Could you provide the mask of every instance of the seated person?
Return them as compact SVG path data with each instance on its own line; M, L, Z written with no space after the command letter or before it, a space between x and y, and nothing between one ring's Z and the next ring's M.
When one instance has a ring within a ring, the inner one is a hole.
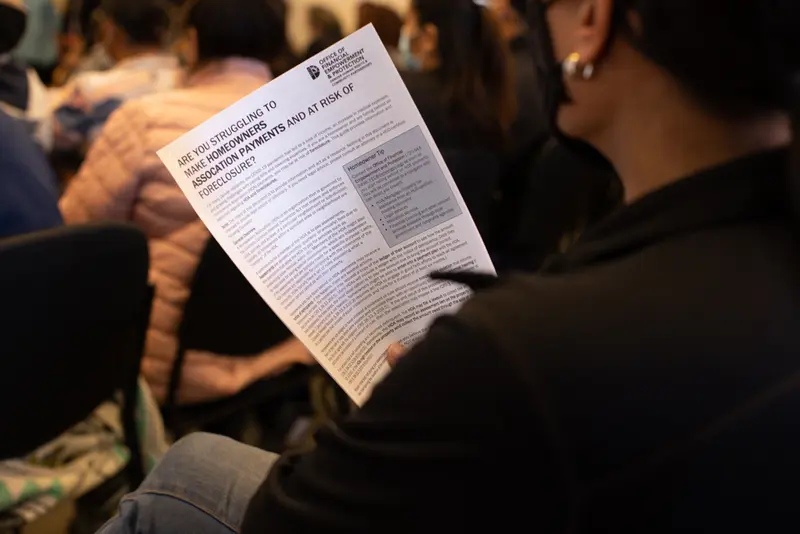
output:
M363 2L358 9L358 20L357 24L359 28L372 24L396 65L400 65L400 59L398 48L403 21L399 15L392 9L386 6L369 2Z
M56 91L55 118L56 149L60 151L83 151L83 147L97 136L110 115L126 100L175 88L182 79L178 58L163 51L170 23L168 13L158 0L103 0L97 14L102 45L115 62L115 66L106 72L87 72L76 76L63 88Z
M271 71L276 78L287 72L298 65L302 60L293 50L288 40L284 39L282 49L273 60L270 64ZM285 26L289 14L285 0L274 0L273 4L278 14L284 21Z
M799 113L800 1L553 0L531 2L537 39L534 49L552 97L546 109L554 130L573 149L595 150L613 164L624 186L625 206L586 234L569 252L551 259L541 274L512 277L477 295L454 316L441 318L352 416L317 434L315 450L281 457L221 438L195 434L175 446L140 490L123 501L119 515L101 533L375 534L505 532L596 534L780 534L798 531L797 498L800 392L799 205L795 202L800 169L790 172L800 141L791 148L790 109Z
M62 50L59 64L54 75L53 86L61 87L77 74L85 72L99 72L108 70L114 66L114 62L100 40L97 18L95 14L99 10L100 0L67 0L66 12L62 29L61 42Z
M313 38L306 51L306 59L310 58L336 43L344 37L344 35L337 17L333 12L325 8L318 6L314 6L310 8L308 15L308 22Z
M403 65L403 80L442 154L487 246L492 251L490 239L494 225L494 195L498 186L504 154L507 148L516 111L513 72L505 44L489 11L475 3L458 0L414 0L405 21L399 47Z
M22 0L0 0L0 108L6 113L24 122L28 131L45 151L49 151L52 145L52 124L50 118L50 108L48 92L36 71L28 66L23 60L14 58L11 53L19 44L24 34L27 22L27 10Z
M190 66L191 74L183 88L126 102L110 119L89 152L84 165L61 199L61 209L68 223L103 220L128 221L137 225L149 236L151 255L151 278L157 288L143 364L143 373L162 403L167 396L172 367L177 355L179 326L195 272L209 238L209 233L157 155L157 151L271 80L272 76L268 64L282 49L285 41L284 20L267 0L199 0L189 5L184 22L183 53ZM258 380L282 371L295 363L313 363L307 351L299 341L293 339L252 358L232 358L217 354L189 351L186 355L177 403L197 403L234 395Z

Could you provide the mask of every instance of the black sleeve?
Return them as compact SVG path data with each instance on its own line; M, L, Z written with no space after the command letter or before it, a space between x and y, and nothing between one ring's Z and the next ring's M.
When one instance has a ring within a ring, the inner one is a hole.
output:
M426 532L438 524L448 532L459 532L497 506L508 506L510 510L519 509L512 502L522 494L526 500L532 495L511 484L532 462L545 461L531 446L535 417L529 408L524 385L489 340L450 318L438 322L426 338L405 357L359 412L337 427L318 433L316 450L305 455L282 458L252 501L242 531L248 534L398 532L412 533L423 524Z

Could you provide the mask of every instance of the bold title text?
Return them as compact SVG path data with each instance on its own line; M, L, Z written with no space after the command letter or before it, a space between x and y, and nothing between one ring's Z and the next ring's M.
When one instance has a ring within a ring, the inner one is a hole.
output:
M268 115L280 109L276 101L270 101L249 112L241 118L178 159L178 165L186 178L190 180L195 190L199 190L200 197L205 198L222 188L237 177L245 174L256 166L257 161L256 156L258 149L322 110L334 104L354 92L354 85L350 83L292 115L282 122L272 123Z

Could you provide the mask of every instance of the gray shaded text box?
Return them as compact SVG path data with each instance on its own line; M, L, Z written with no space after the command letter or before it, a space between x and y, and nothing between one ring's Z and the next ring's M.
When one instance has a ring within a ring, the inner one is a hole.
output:
M352 161L344 165L344 169L370 212L388 245L392 247L459 216L462 212L443 172L433 154L432 150L420 128L415 127Z

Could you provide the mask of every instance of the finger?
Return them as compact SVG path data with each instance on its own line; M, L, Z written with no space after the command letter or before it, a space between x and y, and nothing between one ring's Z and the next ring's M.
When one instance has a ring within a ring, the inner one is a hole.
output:
M393 343L389 348L387 352L387 359L390 366L394 367L398 362L406 353L406 349L403 345L398 343Z

